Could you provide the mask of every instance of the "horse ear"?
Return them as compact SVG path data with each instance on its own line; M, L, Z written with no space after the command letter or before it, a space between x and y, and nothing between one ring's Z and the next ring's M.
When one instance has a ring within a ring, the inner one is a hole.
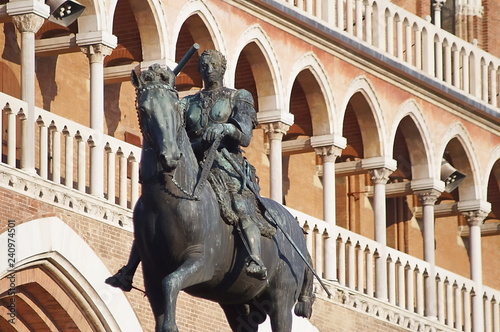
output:
M136 89L139 89L142 85L141 81L139 77L133 69L131 72L131 81L133 85Z

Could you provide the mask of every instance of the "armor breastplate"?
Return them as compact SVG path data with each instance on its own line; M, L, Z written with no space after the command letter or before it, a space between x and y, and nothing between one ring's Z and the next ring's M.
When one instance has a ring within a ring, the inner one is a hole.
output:
M208 95L201 95L204 93L201 93L192 98L189 103L186 112L186 128L190 137L192 138L199 137L208 126L213 123L226 123L230 117L232 112L231 94L231 90L225 89L216 96L212 95L212 96L217 98L214 104L212 98Z

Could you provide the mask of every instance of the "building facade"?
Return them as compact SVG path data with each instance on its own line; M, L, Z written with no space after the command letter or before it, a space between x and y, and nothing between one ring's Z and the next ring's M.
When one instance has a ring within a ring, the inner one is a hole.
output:
M146 0L80 1L86 10L67 28L51 18L49 2L14 0L0 2L0 54L0 91L2 151L0 166L0 242L0 331L153 331L155 326L148 302L139 289L124 293L104 284L104 279L125 265L132 242L132 209L140 194L138 169L141 141L135 106L135 91L129 80L131 70L140 71L155 63L173 68L194 42L200 44L200 50L177 77L176 86L181 97L198 91L203 87L195 62L204 49L217 49L227 56L226 86L250 90L254 98L260 124L245 155L257 169L262 195L283 203L303 226L315 269L334 295L329 299L318 284L312 319L295 321L296 331L500 331L500 275L498 264L500 257L500 65L498 0L250 0ZM181 294L177 319L181 331L230 331L221 310L216 304ZM449 165L458 183L442 172ZM142 277L139 271L133 284L142 289Z

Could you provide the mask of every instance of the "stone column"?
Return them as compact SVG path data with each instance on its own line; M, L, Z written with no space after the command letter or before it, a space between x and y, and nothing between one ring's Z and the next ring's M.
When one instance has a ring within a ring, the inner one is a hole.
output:
M90 66L90 127L96 131L92 136L90 162L90 194L103 198L104 186L104 148L103 144L104 122L104 57L111 54L112 48L102 44L95 44L81 47L82 52L89 58Z
M386 223L385 188L390 175L394 171L386 168L379 168L375 169L369 170L374 186L373 203L374 215L375 227L374 240L386 246Z
M469 248L470 270L470 277L475 282L474 293L472 300L472 332L484 331L484 316L482 278L482 261L481 226L491 209L491 203L479 201L462 201L458 203L458 209L465 216L469 229Z
M270 198L282 204L283 199L282 176L282 139L290 127L282 122L265 123L261 126L269 137L270 147Z
M323 164L323 217L326 222L332 226L336 225L336 212L335 175L335 161L337 157L341 155L341 151L346 147L346 139L342 137L334 135L324 135L311 137L311 143L317 154L322 156ZM330 232L325 240L325 262L324 279L336 280L337 276L336 269L337 269L336 254L336 235Z
M425 261L429 263L429 267L428 276L425 280L426 297L425 298L425 316L433 318L437 317L436 289L435 270L434 271L435 263L435 232L434 206L442 191L434 189L415 192L419 199L422 205L423 223L424 258Z
M433 0L432 7L433 5L434 11L434 24L439 28L441 28L441 9L445 3L447 1L445 0ZM455 0L451 0L449 1L453 1Z
M384 157L376 157L362 160L362 167L368 171L374 184L373 204L375 228L374 236L375 240L381 244L382 248L378 252L378 258L376 261L376 297L381 300L388 301L387 284L387 256L385 251L386 241L386 195L385 191L387 182L391 173L397 168L397 164L395 160Z
M27 110L25 110L25 117L22 121L22 145L21 168L26 171L35 174L35 93L35 34L40 28L49 14L49 7L42 3L35 1L12 1L7 4L7 13L12 16L13 23L21 34L21 94L22 98L27 104Z
M90 68L90 127L101 132L104 130L104 60L105 56L110 55L113 49L103 44L96 44L94 45L88 45L81 47L82 52L89 58Z
M260 123L261 127L268 136L270 145L269 153L270 163L270 198L280 203L283 201L282 174L282 140L283 136L288 130L290 126L292 126L294 118L293 114L279 110L262 110L257 113L258 121Z

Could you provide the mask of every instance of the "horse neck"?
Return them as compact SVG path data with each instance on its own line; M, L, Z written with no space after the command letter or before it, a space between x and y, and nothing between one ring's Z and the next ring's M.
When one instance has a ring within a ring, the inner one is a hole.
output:
M186 189L192 190L196 184L198 179L199 169L199 165L194 153L190 142L185 129L183 127L178 134L177 143L182 155L178 165L174 172L173 179L176 181Z
M177 143L182 155L177 167L165 177L166 181L165 186L181 196L188 196L193 193L196 184L198 180L199 166L188 137L186 131L182 128L179 132L177 139ZM144 141L141 159L140 172L143 185L153 183L155 179L159 179L158 175L163 172L162 167L158 160L158 155L149 143L147 139L143 138L143 143Z

